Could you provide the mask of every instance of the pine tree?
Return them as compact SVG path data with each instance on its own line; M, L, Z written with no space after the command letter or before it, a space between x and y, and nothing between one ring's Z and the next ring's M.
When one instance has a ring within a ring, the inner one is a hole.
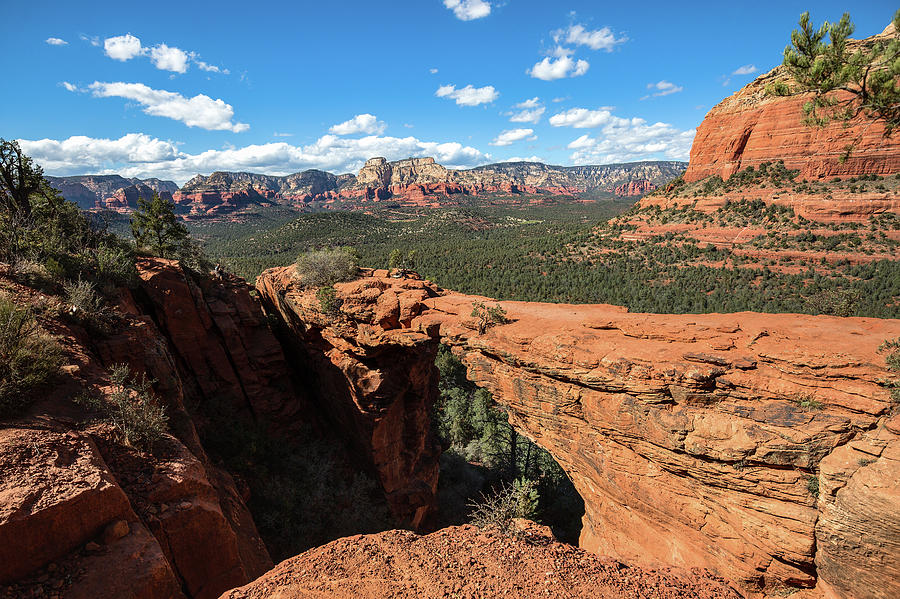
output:
M793 84L777 83L770 86L769 91L777 96L813 92L813 98L804 105L805 121L808 125L823 126L834 120L848 121L860 115L883 122L885 126L885 136L890 136L900 121L900 9L892 18L895 29L893 37L866 45L860 44L852 54L848 49L848 39L855 28L846 12L837 23L826 22L817 29L810 21L808 12L802 14L799 22L800 28L791 33L792 45L785 47L783 64L793 79Z
M132 234L137 244L149 248L155 256L170 258L177 257L179 251L189 239L188 229L178 221L171 204L154 192L150 200L139 198L137 209L132 216L131 221Z

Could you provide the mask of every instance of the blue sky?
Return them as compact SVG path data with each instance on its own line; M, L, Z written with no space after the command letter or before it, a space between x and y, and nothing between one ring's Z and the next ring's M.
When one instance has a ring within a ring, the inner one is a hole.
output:
M444 165L462 167L523 157L555 164L591 164L648 159L687 159L694 129L713 105L777 63L801 12L811 8L813 21L836 20L849 9L860 38L882 31L897 7L891 2L707 2L702 3L497 0L397 0L390 2L231 2L207 3L35 2L4 6L7 25L0 43L5 90L0 96L0 137L17 139L49 174L115 173L170 178L182 183L195 174L227 169L282 174L313 168L339 172L356 171L367 157L433 156Z

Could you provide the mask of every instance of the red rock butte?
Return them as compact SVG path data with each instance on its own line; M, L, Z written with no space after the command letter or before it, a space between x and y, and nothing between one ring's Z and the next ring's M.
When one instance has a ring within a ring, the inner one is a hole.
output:
M900 135L885 138L883 125L862 115L849 122L833 122L821 129L803 124L803 106L811 96L777 97L766 93L766 86L774 81L787 79L784 67L780 66L757 79L722 101L711 110L697 130L690 153L690 162L683 178L690 183L716 174L725 180L740 169L779 159L790 169L798 169L801 178L811 179L869 174L885 175L900 172ZM880 35L866 38L865 42L889 38L895 34L892 23ZM845 157L850 143L853 150Z
M580 546L640 566L670 565L707 568L739 584L748 595L789 586L812 587L839 597L895 597L900 591L900 417L893 414L889 391L880 383L888 374L877 348L885 339L900 337L900 320L752 313L689 315L632 314L616 306L500 302L511 321L479 331L472 302L490 300L446 291L419 279L391 278L383 270L335 287L342 304L340 317L322 314L313 290L304 290L288 267L264 272L256 284L266 304L281 315L298 337L318 340L311 352L325 357L311 363L332 386L347 389L332 409L347 423L366 422L363 444L386 488L399 490L395 503L406 510L434 484L431 470L410 459L414 435L435 383L427 377L438 342L450 345L466 364L469 378L492 392L518 430L549 451L568 474L586 502Z

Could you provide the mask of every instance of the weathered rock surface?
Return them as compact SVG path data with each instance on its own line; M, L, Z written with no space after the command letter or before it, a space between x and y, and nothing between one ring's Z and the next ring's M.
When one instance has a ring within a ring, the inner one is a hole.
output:
M623 196L642 196L657 189L657 185L647 180L637 180L628 182L615 187L614 192L616 195Z
M401 362L403 348L418 354L440 341L451 344L468 367L470 379L487 388L510 409L510 420L517 428L549 451L568 473L587 504L581 546L641 566L670 565L707 567L734 581L747 593L768 592L785 586L830 588L841 597L874 596L855 572L863 568L887 595L898 593L896 531L900 517L893 483L898 474L896 425L886 425L891 400L878 381L886 374L876 349L883 340L900 336L900 322L892 320L752 314L668 315L630 314L620 307L502 302L512 323L489 327L483 335L471 314L474 297L443 291L423 281L387 278L383 272L335 287L343 303L340 317L322 315L313 293L293 285L288 269L273 269L260 276L259 290L297 331L309 330L330 343L320 348L352 389L369 389L372 383L410 390L408 381L389 380L404 373L367 359L383 347ZM874 461L852 477L831 465L848 445L871 439L884 450L869 449ZM841 557L855 547L866 549L842 567ZM881 522L861 538L863 522ZM821 482L819 500L812 491L811 478ZM852 513L860 505L871 506L861 513ZM424 401L429 391L417 387ZM873 484L876 476L890 482Z
M407 531L394 531L343 538L285 561L256 581L223 595L221 599L297 599L311 597L326 599L352 599L468 597L517 597L523 599L536 599L540 597L572 597L607 599L655 597L669 599L736 599L740 596L726 582L703 570L671 568L652 570L629 566L546 538L512 539L466 526L446 528L423 537Z
M848 123L834 122L823 128L814 128L803 124L802 105L810 99L806 96L788 97L773 97L765 92L766 85L789 78L783 67L779 66L758 78L718 104L711 110L697 130L690 153L690 162L684 176L686 181L695 181L713 175L727 178L740 169L768 161L783 160L787 169L800 169L800 177L810 179L867 174L885 175L900 172L900 136L884 137L884 125L861 116ZM885 39L895 34L891 25L885 32L858 43L870 43L876 39ZM844 160L848 144L853 144L852 153Z
M432 339L401 328L401 323L409 324L421 307L421 300L434 294L434 287L422 281L408 280L401 294L388 290L391 286L372 278L370 286L358 289L361 299L344 302L343 310L359 309L365 311L366 326L332 326L334 316L322 313L319 300L312 294L306 293L295 278L293 266L259 279L260 290L270 309L280 314L292 333L297 353L303 360L294 367L307 369L318 407L356 449L363 462L382 485L391 511L400 522L415 529L422 527L434 513L437 487L439 446L432 432L429 410L437 394L437 371L434 365L437 343Z
M110 596L144 598L177 597L208 598L245 583L271 568L272 562L234 480L207 458L185 404L223 409L239 418L279 421L278 429L290 433L306 400L292 385L284 356L247 284L227 277L195 281L171 261L146 260L139 262L140 288L123 293L119 303L119 320L111 334L91 337L78 327L55 319L45 322L65 347L65 372L52 393L36 402L27 414L0 427L0 596L6 597L3 584L9 584L13 594L62 592L67 597ZM81 394L109 389L107 370L113 363L127 363L133 373L155 379L154 392L165 403L170 431L154 454L138 452L122 444L109 425L92 421L84 407L72 401ZM3 286L12 289L18 302L39 301L38 294L3 278Z

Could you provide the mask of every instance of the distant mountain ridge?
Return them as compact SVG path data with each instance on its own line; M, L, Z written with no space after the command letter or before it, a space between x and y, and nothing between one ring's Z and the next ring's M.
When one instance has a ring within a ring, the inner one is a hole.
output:
M243 172L217 171L207 176L197 175L180 188L173 182L157 179L124 178L118 175L88 175L48 178L52 186L84 209L108 209L125 212L135 209L138 197L148 197L154 192L174 202L185 218L211 218L228 217L254 207L261 209L277 205L300 209L315 208L361 208L372 202L390 201L413 206L437 206L455 203L475 196L498 197L498 201L516 201L516 196L529 195L559 196L594 193L624 196L643 195L684 172L688 163L676 161L656 161L584 166L557 166L534 162L505 162L458 170L444 167L431 158L411 158L390 162L381 157L368 159L358 174L336 174L314 169L283 176Z
M214 191L223 192L245 191L252 188L261 192L269 191L285 195L318 194L349 189L374 188L445 183L474 186L498 186L506 184L546 188L571 187L586 191L600 190L613 192L616 186L636 180L646 180L657 185L677 176L686 169L688 163L677 161L651 161L602 165L576 166L558 166L535 162L503 162L461 170L449 169L439 164L432 158L412 158L389 162L385 158L377 157L368 160L357 176L346 174L337 175L314 169L285 176L274 176L243 172L215 172L208 176L196 175L181 188L181 193Z
M274 176L243 172L216 172L208 176L199 175L190 180L173 196L176 203L193 218L221 216L237 212L251 205L264 206L276 204L320 204L326 207L336 207L344 203L355 205L389 200L402 204L420 206L440 206L453 196L512 196L522 194L569 195L600 191L612 195L641 195L682 174L688 165L678 161L657 161L585 166L557 166L534 162L505 162L458 170L444 167L431 158L411 158L390 162L381 157L368 159L358 174L335 174L313 169L285 176Z
M125 178L118 175L77 175L79 176L55 177L49 176L45 177L52 187L56 189L67 199L86 209L104 207L102 208L123 209L134 208L138 197L149 197L155 191L161 196L171 200L174 193L178 191L178 186L175 182L156 178L141 179L135 178Z

